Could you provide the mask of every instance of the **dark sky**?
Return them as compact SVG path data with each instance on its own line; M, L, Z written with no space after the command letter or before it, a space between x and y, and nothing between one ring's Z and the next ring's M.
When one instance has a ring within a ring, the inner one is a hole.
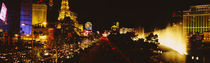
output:
M96 29L100 29L102 28L106 29L111 27L115 21L119 21L121 26L129 27L138 26L143 26L150 29L154 24L162 26L164 26L168 24L170 22L169 19L171 15L174 10L181 10L186 9L191 5L204 4L209 3L209 0L68 0L70 1L69 6L70 4L70 10L78 14L78 20L82 23L84 23L88 21L92 22ZM60 3L59 4L57 0L58 5L57 7L59 7ZM56 8L56 4L55 7Z
M210 1L208 0L68 0L70 1L69 6L70 4L70 10L76 13L77 13L78 19L79 22L83 24L88 21L92 22L93 24L93 29L110 29L111 25L115 24L113 23L119 20L121 28L122 27L129 27L144 26L146 30L147 29L152 29L150 28L154 25L164 26L163 27L169 23L170 22L169 19L171 15L174 10L181 10L186 9L191 5L206 4L210 4ZM16 21L16 23L19 19L18 18L19 14L16 13L18 13L20 9L18 9L20 5L21 4L17 4L22 0L4 0L8 3L5 4L8 6L8 20L11 23L16 24L12 21ZM48 10L48 21L56 21L58 16L58 12L60 8L60 2L62 0L54 0L54 4L53 8L50 9L52 10Z

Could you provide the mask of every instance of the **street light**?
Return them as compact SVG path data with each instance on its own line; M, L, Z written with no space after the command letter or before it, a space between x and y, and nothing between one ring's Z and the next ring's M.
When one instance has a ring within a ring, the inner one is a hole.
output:
M25 26L25 23L20 24L23 26Z
M20 35L16 34L15 33L15 37L18 37Z
M45 25L48 23L46 22L41 23Z
M28 37L29 35L30 34L25 35Z
M47 52L45 52L44 55L47 56L50 54Z

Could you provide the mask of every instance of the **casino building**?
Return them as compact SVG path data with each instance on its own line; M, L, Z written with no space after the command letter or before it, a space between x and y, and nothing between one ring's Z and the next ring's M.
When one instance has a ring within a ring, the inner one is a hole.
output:
M185 31L189 34L201 33L210 31L210 4L206 4L208 5L199 5L191 6L189 10L187 10L183 11L183 23Z

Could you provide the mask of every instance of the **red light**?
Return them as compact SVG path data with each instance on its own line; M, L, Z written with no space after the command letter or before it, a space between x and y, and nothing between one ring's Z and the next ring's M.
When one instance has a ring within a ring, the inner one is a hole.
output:
M39 0L39 1L36 2L39 3L43 2L43 0Z
M115 50L117 48L112 48L112 50Z
M53 2L48 3L51 5L53 5Z
M70 33L68 33L68 37L72 37L72 34Z
M174 16L177 14L175 13L171 14Z

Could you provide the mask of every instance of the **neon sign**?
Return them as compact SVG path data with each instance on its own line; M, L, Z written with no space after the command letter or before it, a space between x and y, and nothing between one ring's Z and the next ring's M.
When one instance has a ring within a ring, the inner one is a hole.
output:
M0 19L4 21L6 20L7 9L4 3L2 3L2 5L0 15Z
M88 30L92 30L92 23L90 22L86 22L85 24L85 28Z

